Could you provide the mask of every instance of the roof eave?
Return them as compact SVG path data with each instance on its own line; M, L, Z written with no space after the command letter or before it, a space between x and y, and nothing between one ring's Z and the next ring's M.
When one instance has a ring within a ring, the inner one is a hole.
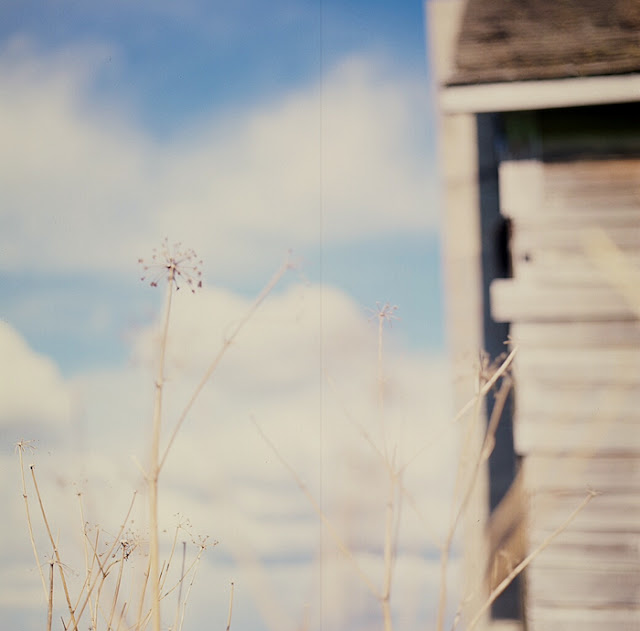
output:
M640 72L631 74L543 80L535 80L465 85L442 86L439 95L440 107L445 114L466 113L481 113L532 110L578 106L634 102L640 101Z

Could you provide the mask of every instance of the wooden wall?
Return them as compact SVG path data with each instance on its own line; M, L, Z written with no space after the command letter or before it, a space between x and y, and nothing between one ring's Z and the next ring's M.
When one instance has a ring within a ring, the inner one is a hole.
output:
M510 219L513 278L492 283L492 306L494 318L512 323L511 338L520 348L515 365L516 390L514 439L516 451L523 456L523 483L529 506L528 545L531 550L569 516L590 489L601 492L574 521L528 568L526 579L526 619L528 631L608 631L640 629L640 325L637 314L585 249L592 228L601 229L627 257L628 265L637 270L640 262L640 159L627 158L547 162L528 160L503 162L500 168L501 212Z

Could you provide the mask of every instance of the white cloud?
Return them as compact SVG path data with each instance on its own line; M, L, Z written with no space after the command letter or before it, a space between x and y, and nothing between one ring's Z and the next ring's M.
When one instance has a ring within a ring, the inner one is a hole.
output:
M32 350L18 332L7 323L0 319L0 355L4 359L0 365L0 381L3 385L0 391L0 426L9 426L15 429L47 425L55 426L68 423L71 417L73 398L69 385L65 382L53 360Z
M346 542L353 547L368 572L379 582L386 479L381 459L362 436L363 430L380 446L382 433L377 415L376 327L348 296L331 287L297 284L271 296L233 345L178 436L161 477L161 516L170 533L178 512L190 518L194 533L208 534L221 542L208 555L194 589L203 584L207 594L217 585L216 607L225 607L224 588L234 576L242 586L244 599L259 602L267 583L276 595L288 594L272 612L256 609L253 616L290 621L294 629L309 602L311 618L341 623L330 628L366 628L365 600L354 600L356 610L339 611L344 602L328 588L322 606L316 601L321 572L325 586L342 584L347 593L359 594L359 583L349 566L337 561L335 542L321 535L320 520L291 475L262 439L250 420L252 414L282 456L293 467ZM143 490L142 475L130 458L134 454L146 466L154 373L152 360L157 342L156 327L142 333L129 366L119 371L104 371L77 377L72 386L84 396L84 415L68 440L40 466L41 485L55 529L72 531L60 543L78 550L78 529L75 490L84 489L85 519L113 535L118 530L134 487ZM406 501L399 550L397 608L418 617L427 615L416 599L416 584L433 594L436 566L432 557L445 534L455 461L455 446L450 439L416 460L406 471L405 482L426 520L415 516ZM450 418L448 370L442 358L411 354L394 345L393 330L386 332L385 364L386 382L385 425L389 450L396 446L399 463L408 460ZM209 288L192 295L181 291L176 297L170 333L165 408L165 438L200 375L232 328L251 303L225 290ZM15 492L9 513L13 523L22 519L19 494ZM139 497L135 528L142 531L146 509L144 497ZM195 619L207 609L195 596L193 614ZM81 557L70 554L65 562L82 567ZM16 527L14 538L27 536ZM24 563L31 563L25 547ZM326 385L329 376L336 386Z
M91 94L91 79L117 51L104 46L79 46L45 57L34 52L27 43L15 40L0 53L0 132L5 140L0 151L0 220L5 240L0 259L3 268L62 271L119 269L143 255L164 235L183 240L196 249L216 276L232 277L262 268L288 249L404 231L431 230L437 221L433 195L435 176L428 172L426 138L415 131L424 127L426 87L423 76L412 76L376 57L353 57L328 70L319 84L303 86L269 102L245 107L224 117L202 117L194 127L170 141L158 142L140 127L124 105L113 100L99 102Z

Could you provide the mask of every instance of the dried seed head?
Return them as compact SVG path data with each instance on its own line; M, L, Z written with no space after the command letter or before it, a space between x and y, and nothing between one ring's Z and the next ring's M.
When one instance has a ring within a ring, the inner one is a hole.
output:
M148 281L151 287L157 287L160 281L165 278L170 283L175 283L176 291L180 289L181 284L186 283L194 294L197 288L202 288L201 272L202 261L197 259L196 253L191 249L183 249L179 242L170 247L165 237L159 250L154 248L150 263L141 258L137 262L142 265L143 271L142 281Z
M398 309L398 305L392 305L388 302L381 304L380 302L376 302L376 308L367 308L366 310L370 315L370 320L376 319L382 323L389 323L389 326L392 326L392 321L401 319L395 313Z

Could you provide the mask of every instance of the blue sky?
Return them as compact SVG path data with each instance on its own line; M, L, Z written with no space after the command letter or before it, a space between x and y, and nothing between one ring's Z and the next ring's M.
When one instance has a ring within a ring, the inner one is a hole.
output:
M254 538L256 555L270 565L277 590L307 585L314 618L333 629L366 627L371 605L357 590L349 607L311 597L313 581L348 581L338 560L324 556L318 572L298 576L317 552L306 544L319 537L319 526L288 477L270 461L247 418L254 413L342 520L339 507L362 495L357 476L348 485L334 477L366 469L369 457L332 423L344 413L372 416L377 334L366 309L389 300L401 318L388 333L388 367L396 396L386 408L406 457L449 412L449 382L444 340L435 127L421 2L222 1L61 2L24 2L3 6L0 24L0 135L0 281L2 288L0 343L13 362L4 368L7 390L0 401L3 472L13 471L12 442L21 437L41 438L39 455L48 454L52 477L67 482L49 485L50 494L63 493L79 479L94 479L95 489L118 501L141 481L129 454L144 463L146 425L156 330L163 296L141 282L138 261L166 238L194 248L203 261L204 289L192 298L183 291L175 306L169 372L175 391L166 409L174 413L209 355L291 249L297 263L228 362L176 445L175 465L167 471L167 516L186 510L202 530L218 529L224 568L207 563L204 582L222 580L238 550L237 527L211 522L212 498L219 498ZM434 535L427 544L410 524L398 578L415 599L400 610L413 612L416 625L433 613L433 604L420 604L420 592L434 596L434 553L446 521L446 508L432 517ZM24 628L38 616L27 542L17 538L1 551L7 570L0 579L22 585L19 596L7 590L0 608L7 624ZM430 507L447 507L453 446L415 467L420 497ZM269 614L248 597L238 622L269 629ZM219 443L225 438L220 467L202 447ZM4 491L17 525L23 518L8 485ZM288 515L302 515L301 527L284 538ZM208 610L203 596L193 604L195 621ZM330 401L325 376L336 382L340 398ZM343 464L333 472L326 459L335 452ZM294 621L302 609L292 608L282 615ZM219 424L202 426L214 409ZM105 518L97 501L94 520ZM327 441L321 448L309 436ZM198 473L184 477L192 464Z
M272 254L291 248L304 257L308 276L345 287L363 306L385 299L403 305L403 330L414 347L443 350L443 331L437 224L439 203L435 182L434 134L424 38L424 21L421 3L406 2L391 6L387 3L275 2L267 8L247 3L162 3L112 4L64 3L25 3L6 9L1 26L6 63L25 66L42 65L37 71L47 76L69 66L80 94L73 95L89 116L109 119L125 136L132 131L150 145L146 150L172 153L172 144L183 145L213 122L225 129L261 107L275 107L284 97L322 83L327 74L349 58L365 58L386 77L371 77L371 84L397 74L411 82L414 91L402 106L414 108L402 131L414 135L412 146L399 148L424 180L424 188L412 191L416 212L423 212L426 220L406 226L400 219L381 230L335 239L321 235L322 208L313 209L313 218L319 225L314 238L303 241L294 237L273 244ZM14 307L30 293L30 284L68 285L70 273L52 275L46 261L37 262L37 246L26 243L23 252L25 266L9 255L14 268L4 271ZM97 347L88 348L80 341L75 352L57 356L65 373L97 360ZM71 340L56 339L23 320L21 331L45 353ZM253 271L230 278L222 269L213 268L217 278L251 294L262 282ZM98 301L113 290L108 277L84 279L81 263L72 272L78 282L92 287ZM312 149L321 152L322 113L317 111L316 129L310 129ZM111 336L124 326L126 314L115 308ZM122 345L119 356L111 342L103 358L122 359L127 347ZM135 213L138 200L124 199L130 213ZM393 204L392 181L383 192ZM121 213L113 211L113 223L124 220ZM314 174L321 190L321 166ZM399 210L389 206L386 212L392 218ZM327 146L327 155L341 147ZM34 167L26 176L38 177ZM124 201L114 194L114 205ZM399 197L404 183L397 182Z

